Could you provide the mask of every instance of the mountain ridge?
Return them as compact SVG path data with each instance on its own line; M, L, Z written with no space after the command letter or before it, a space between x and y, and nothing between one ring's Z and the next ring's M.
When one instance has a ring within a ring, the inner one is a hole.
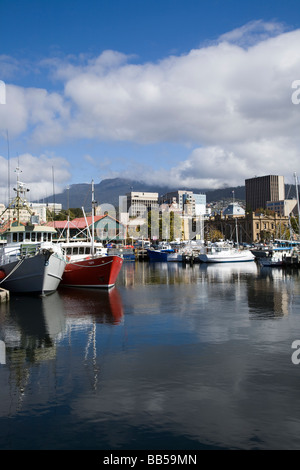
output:
M180 189L183 190L192 191L196 194L206 193L207 202L218 201L224 199L228 199L233 197L233 190L235 199L241 200L245 200L245 186L230 187L215 189L201 189L189 187L172 188L168 186L151 185L142 181L132 180L124 178L113 178L106 179L94 184L94 189L95 199L98 205L103 204L110 204L117 208L119 205L119 196L124 196L131 191L144 192L156 192L160 195ZM92 193L92 188L91 183L76 183L65 189L61 193L45 198L43 202L62 204L63 209L82 207L87 211L91 211Z

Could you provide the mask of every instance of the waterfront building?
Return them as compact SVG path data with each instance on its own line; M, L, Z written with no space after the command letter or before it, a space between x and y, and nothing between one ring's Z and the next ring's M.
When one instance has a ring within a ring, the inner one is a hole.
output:
M194 192L193 197L195 201L195 214L193 214L197 216L204 215L202 216L206 215L206 194L195 194Z
M204 222L205 226L205 233L208 234L213 230L217 230L222 233L225 239L236 241L236 230L238 230L238 241L240 242L251 243L264 242L271 239L280 238L287 238L289 231L289 217L276 214L268 215L252 212L250 212L241 217L237 217L216 215L215 217L211 217Z
M95 240L109 242L107 241L124 240L126 237L126 227L117 220L108 215L94 216L94 228L92 223L92 216L83 217L74 219L68 222L68 220L47 222L47 226L55 227L58 233L58 238L62 241L68 240L67 238L79 240L88 240L94 229ZM69 229L69 235L67 234Z
M131 192L126 194L127 200L127 211L130 217L134 217L141 216L145 215L145 210L149 211L153 208L157 208L158 204L158 193L153 192Z
M285 199L285 194L284 177L275 175L270 175L266 176L258 177L247 179L245 180L246 202L246 211L255 211L260 208L267 209L267 202L271 202L283 200Z
M45 223L47 220L47 209L50 209L48 204L42 203L27 203L29 210L25 208L23 209L19 209L19 218L21 222L26 223L32 220L32 216L34 216L37 223ZM5 208L4 204L0 204L0 214L1 218L0 223L3 223L8 220L12 220L17 217L17 209L14 207L9 208L4 212ZM62 205L57 203L56 214L62 210Z
M62 204L58 203L47 203L47 209L50 211L56 213L54 214L59 214L62 210Z
M241 217L245 216L245 211L238 203L234 203L234 202L230 204L229 204L225 210L223 212L223 216L234 217Z
M160 197L160 204L167 204L172 205L177 204L179 209L181 212L191 216L201 215L205 215L206 211L206 194L196 194L192 191L182 190L178 190L176 191L169 192Z
M284 199L286 200L276 201L268 201L267 204L267 209L275 212L279 215L289 216L293 212L296 216L297 214L298 209L297 208L297 200L295 199Z

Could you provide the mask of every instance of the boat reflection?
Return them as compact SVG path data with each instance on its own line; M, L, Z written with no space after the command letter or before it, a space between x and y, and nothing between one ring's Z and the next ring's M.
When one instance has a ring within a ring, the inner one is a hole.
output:
M126 286L128 288L140 285L162 285L191 284L191 283L196 284L199 278L199 265L191 266L178 263L156 262L154 263L143 262L139 263L132 263L122 270L119 277L119 283Z
M1 349L1 357L6 359L6 363L19 367L23 363L38 363L55 358L57 342L62 339L69 330L72 322L82 321L86 324L101 323L119 324L123 316L123 308L121 298L117 288L103 292L91 290L69 289L64 292L55 292L51 297L35 298L24 296L13 297L8 305L1 307L0 324L0 336L1 346L5 345L5 350Z
M258 272L258 268L257 264L253 262L247 263L242 263L238 262L234 263L206 264L204 263L200 265L200 272L206 274L207 278L211 281L228 281L232 278L236 279L241 276L249 275L256 276Z
M60 297L62 301L65 315L68 321L81 319L85 322L89 319L98 323L108 323L116 325L122 321L124 315L122 301L118 288L114 287L112 289L106 290L83 288L68 288L59 290Z

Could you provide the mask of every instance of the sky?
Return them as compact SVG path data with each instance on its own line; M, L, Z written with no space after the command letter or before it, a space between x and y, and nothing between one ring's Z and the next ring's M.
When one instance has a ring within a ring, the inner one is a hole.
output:
M7 203L12 191L7 187L15 185L17 166L22 171L18 177L29 186L31 200L40 200L77 183L97 183L106 178L123 177L180 189L196 188L207 189L244 185L245 179L270 174L284 175L286 183L294 184L294 174L300 174L300 17L298 0L254 0L250 1L222 0L60 0L0 0L0 202Z

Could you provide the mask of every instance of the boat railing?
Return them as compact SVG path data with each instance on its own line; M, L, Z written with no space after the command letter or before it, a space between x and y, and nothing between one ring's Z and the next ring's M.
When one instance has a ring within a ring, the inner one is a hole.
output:
M40 246L38 245L33 244L29 244L27 245L22 245L17 247L13 249L10 249L1 254L0 259L0 263L1 265L10 263L11 262L22 259L35 256L39 251Z

